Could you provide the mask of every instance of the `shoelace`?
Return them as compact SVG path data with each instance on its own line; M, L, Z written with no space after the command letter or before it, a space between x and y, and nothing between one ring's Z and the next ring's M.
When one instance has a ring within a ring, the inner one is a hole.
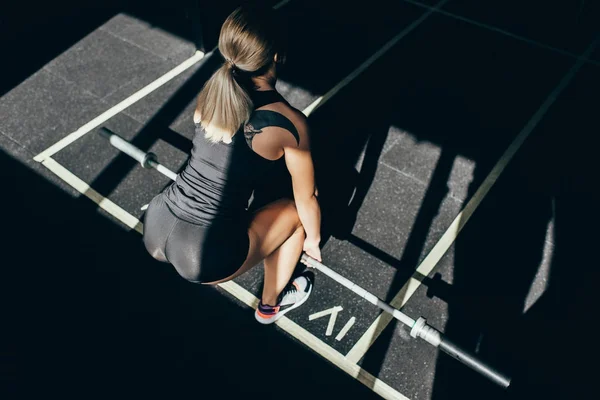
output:
M284 289L285 294L292 293L292 292L296 292L298 291L296 287L296 286L291 283Z
M296 292L298 291L296 287L296 286L291 283L289 283L284 289L280 295L279 302L285 297L285 295Z
M285 295L289 293L293 293L298 291L296 287L291 282L290 284L284 288L280 295L278 299L277 305L281 304L281 302L285 296ZM274 308L274 306L273 306L262 304L262 299L261 302L262 307L267 308Z

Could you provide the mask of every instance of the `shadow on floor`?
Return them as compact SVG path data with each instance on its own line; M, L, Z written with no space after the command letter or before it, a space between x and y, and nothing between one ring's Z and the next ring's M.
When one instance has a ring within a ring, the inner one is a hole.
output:
M202 287L183 281L171 267L153 261L145 251L139 235L122 229L120 225L101 215L92 203L78 201L5 153L0 151L0 169L4 186L11 188L10 196L3 196L1 203L4 210L9 210L3 221L7 229L3 238L4 255L0 270L1 296L6 307L3 316L3 339L1 343L3 386L11 394L5 398L28 398L61 393L61 397L105 398L116 392L137 397L268 398L305 398L305 390L290 390L300 382L307 382L311 390L363 398L377 398L368 389L274 327L259 326L254 320L252 311L211 288Z
M586 325L596 309L595 284L600 277L597 268L593 269L598 196L590 185L595 179L596 148L589 145L589 132L597 127L594 98L600 84L596 67L584 67L522 148L468 223L456 244L452 291L456 294L449 299L449 319L445 329L447 335L490 362L513 375L513 384L507 393L503 394L469 371L457 368L455 362L442 355L438 359L433 399L473 398L548 399L587 398L595 391L595 379L589 367L598 361L598 351L586 341L577 338L578 327ZM544 293L530 308L526 309L526 297L544 256L550 257ZM543 253L546 240L551 240L550 253Z

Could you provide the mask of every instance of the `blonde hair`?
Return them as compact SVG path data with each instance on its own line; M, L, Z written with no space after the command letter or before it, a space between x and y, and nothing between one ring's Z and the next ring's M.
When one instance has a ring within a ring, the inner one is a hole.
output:
M253 88L252 78L266 74L274 62L276 54L281 60L283 51L281 37L272 11L268 9L240 7L228 16L222 26L219 38L219 50L225 60L223 64L204 85L198 97L196 113L200 118L200 122L205 131L207 139L213 142L226 141L230 140L243 124L247 123L254 106L249 93Z

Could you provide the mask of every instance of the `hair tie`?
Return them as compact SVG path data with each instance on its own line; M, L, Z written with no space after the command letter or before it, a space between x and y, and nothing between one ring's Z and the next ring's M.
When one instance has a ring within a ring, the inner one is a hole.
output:
M234 62L230 59L227 58L226 61L229 65L233 72L237 72L238 69Z

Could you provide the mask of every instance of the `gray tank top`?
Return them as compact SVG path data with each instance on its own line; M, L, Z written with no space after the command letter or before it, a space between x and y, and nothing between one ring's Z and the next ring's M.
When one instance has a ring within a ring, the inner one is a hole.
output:
M207 141L203 128L197 123L191 156L182 172L178 176L176 180L165 189L164 194L165 201L174 214L185 221L206 226L217 222L241 224L248 224L247 208L249 200L256 185L264 186L266 181L276 176L281 176L281 170L286 168L284 159L270 160L264 158L252 150L252 138L263 128L269 126L278 126L293 134L299 144L299 135L291 121L279 113L265 110L254 110L246 127L241 127L233 137L231 143L214 143ZM271 103L286 101L275 91L256 91L251 93L255 109Z

